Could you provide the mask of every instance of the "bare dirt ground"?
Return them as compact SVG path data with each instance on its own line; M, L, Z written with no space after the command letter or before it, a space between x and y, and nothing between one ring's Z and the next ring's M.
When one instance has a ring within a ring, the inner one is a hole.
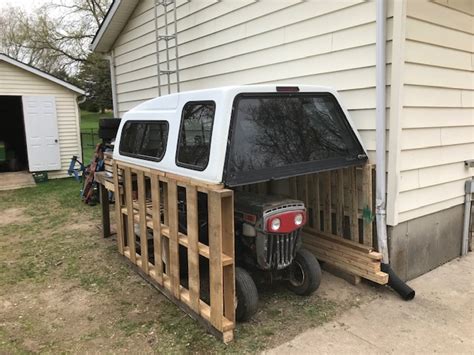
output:
M24 214L25 208L8 208L4 210L3 210L0 215L0 226L4 226L10 224L20 223L24 223L28 222L28 217Z
M265 286L260 289L259 311L251 321L237 326L234 342L226 346L207 333L195 322L134 273L116 251L114 241L101 239L99 207L84 206L79 200L79 185L72 180L49 181L36 187L0 193L0 353L48 352L97 353L131 352L136 353L169 352L256 352L282 344L305 330L325 324L349 309L354 309L379 297L377 288L367 285L354 286L324 272L321 288L311 297L297 297L280 285Z

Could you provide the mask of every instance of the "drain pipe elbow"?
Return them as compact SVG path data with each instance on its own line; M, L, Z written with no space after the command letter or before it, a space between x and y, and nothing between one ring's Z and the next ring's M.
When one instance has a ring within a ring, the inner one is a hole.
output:
M406 301L412 300L415 296L415 291L410 287L402 280L398 277L389 264L381 263L381 270L389 275L388 285L401 296L402 299Z

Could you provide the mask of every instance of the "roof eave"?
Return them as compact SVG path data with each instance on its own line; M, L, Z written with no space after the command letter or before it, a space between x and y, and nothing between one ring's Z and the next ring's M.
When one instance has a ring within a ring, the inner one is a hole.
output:
M49 74L31 66L21 62L4 54L0 54L0 59L10 64L20 68L55 83L81 95L85 95L85 91L65 81L55 77L53 75Z
M111 49L114 43L126 24L129 17L130 17L139 1L140 0L114 0L93 39L90 48L93 52L102 53L108 53Z

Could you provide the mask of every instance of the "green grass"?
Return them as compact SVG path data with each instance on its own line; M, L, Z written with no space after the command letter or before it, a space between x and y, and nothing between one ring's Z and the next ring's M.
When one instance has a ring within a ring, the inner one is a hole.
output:
M94 154L96 144L100 142L98 135L99 121L100 118L109 118L113 117L113 112L107 112L103 114L94 112L81 111L81 131L82 135L83 155L83 160L86 165L90 162Z
M100 238L100 206L89 207L81 202L79 196L80 185L72 179L49 180L32 188L0 192L0 209L3 215L14 216L8 221L0 219L0 299L4 305L0 310L0 353L45 352L49 353L90 352L120 353L131 349L135 352L198 353L254 353L279 344L290 339L306 329L328 322L339 312L349 306L314 295L310 297L298 297L280 285L268 285L260 289L259 311L250 322L237 325L234 342L226 345L207 333L203 328L135 274L118 253L114 241ZM74 337L69 333L74 329Z
M97 132L99 127L98 122L100 118L110 118L114 117L112 112L107 112L103 114L94 112L82 111L81 112L81 131L92 131Z

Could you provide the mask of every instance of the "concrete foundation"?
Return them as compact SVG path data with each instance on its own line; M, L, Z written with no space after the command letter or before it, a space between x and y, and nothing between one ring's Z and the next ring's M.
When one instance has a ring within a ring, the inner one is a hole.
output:
M412 220L401 223L397 226L388 228L388 238L390 257L390 262L395 272L404 280L410 280L427 272L459 256L461 251L461 247L464 209L462 204L454 207Z

